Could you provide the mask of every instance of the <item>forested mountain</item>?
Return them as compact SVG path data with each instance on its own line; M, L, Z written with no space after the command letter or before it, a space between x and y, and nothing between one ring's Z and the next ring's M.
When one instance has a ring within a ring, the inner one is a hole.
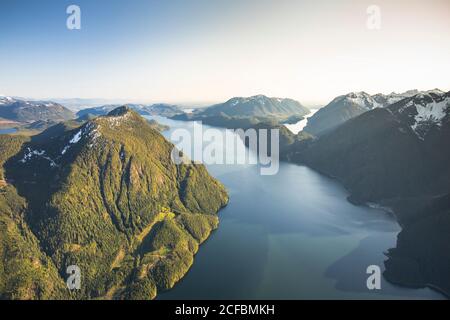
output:
M159 290L171 288L189 270L199 246L218 225L217 211L228 202L226 190L218 181L211 177L203 166L195 164L175 165L171 159L172 145L143 118L127 107L120 107L103 116L88 121L76 128L59 124L31 138L2 135L0 139L2 174L0 190L0 256L0 297L24 299L51 298L87 298L147 299L154 298ZM66 267L76 264L81 270L81 290L69 291L66 287Z
M295 100L290 99L274 98L270 98L263 95L258 95L246 98L240 97L235 97L223 103L218 104L202 109L198 109L190 114L181 114L173 117L173 119L180 120L191 120L202 121L206 124L230 128L236 128L248 125L254 125L258 123L279 122L290 120L294 117L298 120L311 111Z
M309 109L303 106L298 102L294 100L285 98L270 98L263 95L248 97L249 98L235 97L223 103L212 106L200 111L200 114L204 116L212 116L222 114L233 117L286 117L292 115L305 115L309 113Z

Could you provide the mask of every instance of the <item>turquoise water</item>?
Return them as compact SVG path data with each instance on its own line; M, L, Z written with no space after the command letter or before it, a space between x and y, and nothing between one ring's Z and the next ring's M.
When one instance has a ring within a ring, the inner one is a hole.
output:
M411 289L395 286L382 279L381 290L369 291L366 286L366 268L370 265L379 265L383 271L384 251L396 245L396 237L400 229L395 219L381 210L351 205L346 199L348 193L340 184L306 167L282 162L278 174L271 176L262 176L257 165L207 165L209 172L223 183L229 191L230 199L229 205L220 212L220 226L201 247L188 274L172 289L159 295L159 299L335 299L443 298L440 294L428 289ZM172 131L180 127L191 129L192 123L153 117L172 128L163 134L170 139Z

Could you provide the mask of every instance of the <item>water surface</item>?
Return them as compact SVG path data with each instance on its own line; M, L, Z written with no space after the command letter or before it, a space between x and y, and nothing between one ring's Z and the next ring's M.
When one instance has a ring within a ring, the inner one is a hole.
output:
M0 129L0 134L8 134L12 133L17 132L17 129L15 128L8 128L4 129Z
M309 114L304 117L305 118L301 120L294 124L285 124L285 125L292 133L296 134L303 130L306 126L308 122L308 118L312 117L318 110L319 109L311 109Z
M188 274L172 289L159 295L159 299L374 299L401 298L443 298L440 294L428 289L411 289L395 286L382 279L382 290L369 291L366 286L366 268L370 265L379 265L383 271L384 252L389 248L395 247L399 226L391 216L381 210L351 205L346 199L348 194L344 188L334 180L325 177L306 167L282 162L278 174L271 176L261 176L258 166L246 165L209 165L207 170L227 187L230 197L229 205L219 212L220 226L201 247ZM180 128L192 129L192 122L182 122L155 117L157 121L168 125L172 128L163 134L169 138L173 130Z

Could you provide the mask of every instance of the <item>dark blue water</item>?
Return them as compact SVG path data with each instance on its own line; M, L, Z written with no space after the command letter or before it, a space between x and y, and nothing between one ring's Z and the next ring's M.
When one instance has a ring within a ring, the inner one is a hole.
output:
M443 298L440 294L428 289L409 289L395 286L382 279L381 290L369 291L366 285L367 276L366 269L369 265L379 265L383 271L384 251L396 245L396 237L400 229L395 220L389 215L381 210L355 206L346 201L348 194L340 184L304 166L282 163L278 174L271 176L261 176L258 166L246 165L209 165L207 170L227 187L230 197L229 205L220 212L220 226L201 247L188 274L172 289L159 295L160 299L361 299L416 298ZM181 127L191 129L193 123L176 121L155 117L159 122L169 125L172 129L164 133L169 139L173 130Z

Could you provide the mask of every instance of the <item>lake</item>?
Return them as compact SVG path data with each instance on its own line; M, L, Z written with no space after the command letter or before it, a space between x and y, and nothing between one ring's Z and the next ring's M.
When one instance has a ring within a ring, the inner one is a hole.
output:
M292 133L297 134L304 129L308 122L308 118L312 117L318 110L319 109L311 109L309 114L304 117L305 118L301 120L294 124L285 124L285 125Z
M15 128L7 128L5 129L0 129L0 134L8 134L16 132L18 130Z
M442 295L429 289L412 289L395 286L382 279L381 290L368 290L366 286L367 275L366 270L369 265L379 265L383 271L384 252L396 245L396 237L400 228L393 217L381 210L353 205L346 200L348 193L339 183L306 167L282 162L278 174L270 176L262 176L257 165L208 165L208 171L226 186L230 197L229 205L219 212L220 226L201 247L194 260L194 264L185 277L172 289L159 295L158 299L392 299L400 298L443 299ZM175 121L159 117L149 117L171 127L164 134L168 139L175 128L192 129L192 122Z

